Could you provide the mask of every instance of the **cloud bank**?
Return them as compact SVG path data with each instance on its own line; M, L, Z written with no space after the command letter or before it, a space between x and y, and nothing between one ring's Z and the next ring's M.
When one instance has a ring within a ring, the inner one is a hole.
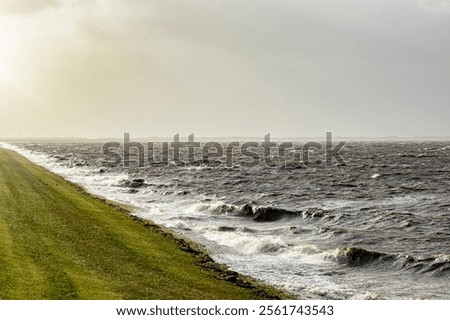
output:
M346 0L337 2L321 0L307 1L280 0L238 1L180 1L98 1L23 1L0 7L4 14L0 19L0 35L4 40L0 50L0 97L3 102L1 112L9 116L0 120L0 136L119 136L126 130L134 135L147 136L195 133L206 136L236 135L259 136L271 131L273 136L321 136L326 131L334 131L336 135L359 136L401 136L450 135L447 123L450 113L450 76L449 72L450 24L446 10L447 1L366 1Z

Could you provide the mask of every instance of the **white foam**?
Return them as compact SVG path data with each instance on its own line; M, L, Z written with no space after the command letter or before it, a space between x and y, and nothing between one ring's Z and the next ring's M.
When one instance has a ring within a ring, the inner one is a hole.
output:
M329 298L349 298L356 297L367 299L378 297L366 288L351 287L355 282L366 283L369 276L364 273L358 281L357 269L350 275L329 276L342 266L337 263L340 249L326 250L307 242L316 243L314 236L307 233L295 235L288 231L293 220L268 223L257 223L239 216L235 207L220 199L216 201L202 202L194 197L176 198L158 195L150 190L143 189L134 194L124 193L125 189L117 185L121 179L129 179L128 175L108 172L101 173L89 167L67 167L51 157L45 154L28 151L9 144L1 143L1 146L18 152L33 162L61 175L70 181L81 185L89 192L116 201L133 205L139 209L134 213L140 217L168 227L185 236L206 246L214 259L227 264L234 270L266 281L301 295L305 292L323 295ZM334 210L335 219L339 219L340 215L338 209L350 206L359 206L362 202L344 199L340 200L335 199L322 202L320 208ZM379 205L413 203L419 201L411 196L401 196L380 201ZM447 261L449 256L441 256L439 261ZM302 225L305 230L309 227Z

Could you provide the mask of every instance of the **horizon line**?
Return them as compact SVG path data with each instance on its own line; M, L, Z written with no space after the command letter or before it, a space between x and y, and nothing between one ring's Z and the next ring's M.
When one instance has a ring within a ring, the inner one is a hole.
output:
M0 141L24 141L29 140L34 141L45 140L49 141L54 140L83 141L93 141L116 140L122 140L123 136L88 137L76 136L28 136L22 137L15 136L11 137L0 137ZM348 139L353 140L357 139L368 140L423 140L434 140L432 139L443 140L450 139L450 136L397 136L393 135L381 136L347 136L343 135L341 136L332 136L336 139ZM195 138L199 140L212 139L217 139L221 140L228 139L264 139L264 136L246 136L234 135L232 136L195 136ZM271 136L271 139L281 140L282 139L287 139L291 140L298 139L302 140L309 139L322 139L324 136ZM141 136L131 137L135 140L143 140L156 139L160 140L165 139L173 139L173 135L171 136ZM181 134L179 138L184 138Z

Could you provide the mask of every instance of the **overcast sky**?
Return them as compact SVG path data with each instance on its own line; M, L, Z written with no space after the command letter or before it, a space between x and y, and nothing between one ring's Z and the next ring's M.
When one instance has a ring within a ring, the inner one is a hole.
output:
M97 137L120 136L127 131L133 136L170 136L179 132L182 137L194 132L198 136L262 136L270 131L274 137L322 136L328 130L339 136L450 136L450 0L210 0L0 0L0 136L74 136Z

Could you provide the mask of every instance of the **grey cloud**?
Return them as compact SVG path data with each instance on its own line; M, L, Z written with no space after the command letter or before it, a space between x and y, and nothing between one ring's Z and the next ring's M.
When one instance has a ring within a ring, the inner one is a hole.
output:
M412 0L382 0L372 1L352 0L330 1L322 0L300 1L295 0L211 1L190 0L154 1L117 1L71 1L39 23L54 31L34 39L35 46L23 51L34 55L23 54L22 60L16 61L23 88L35 88L35 107L62 120L54 124L53 132L69 132L66 122L70 123L74 135L79 128L97 136L119 134L126 129L136 135L170 135L176 132L196 133L206 135L262 135L270 131L276 136L320 135L326 131L334 131L338 135L376 136L391 135L449 135L448 127L450 92L450 75L448 71L450 46L450 22L447 15L424 9L420 3ZM102 119L103 126L95 126L97 119ZM60 27L71 32L58 32Z

